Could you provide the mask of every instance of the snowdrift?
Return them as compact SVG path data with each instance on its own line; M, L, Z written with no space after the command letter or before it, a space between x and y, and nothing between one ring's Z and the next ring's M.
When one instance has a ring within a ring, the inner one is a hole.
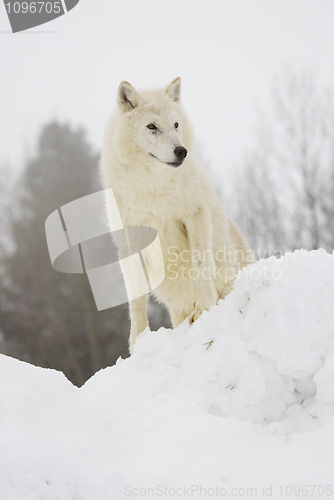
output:
M206 312L191 327L187 321L174 330L145 331L138 339L133 356L99 372L79 389L70 384L62 373L37 367L0 355L0 500L94 500L130 498L200 497L205 498L240 497L267 498L317 498L334 496L334 256L319 250L314 252L296 251L278 259L273 258L262 260L240 272L230 295Z

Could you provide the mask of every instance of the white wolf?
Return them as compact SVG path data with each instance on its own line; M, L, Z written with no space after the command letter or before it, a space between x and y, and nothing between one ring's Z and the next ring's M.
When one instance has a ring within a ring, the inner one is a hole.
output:
M165 279L154 291L155 295L169 310L174 328L189 317L190 322L195 321L203 311L215 304L230 291L237 272L253 260L252 253L243 237L224 213L206 172L193 154L193 136L191 124L180 103L181 78L176 78L164 89L138 92L128 83L124 81L120 84L117 96L118 108L107 124L101 162L101 166L106 188L112 188L124 226L149 226L156 230L160 239L165 266ZM130 338L130 353L137 337L148 325L147 312L147 295L130 302L131 333ZM125 283L128 290L132 283Z

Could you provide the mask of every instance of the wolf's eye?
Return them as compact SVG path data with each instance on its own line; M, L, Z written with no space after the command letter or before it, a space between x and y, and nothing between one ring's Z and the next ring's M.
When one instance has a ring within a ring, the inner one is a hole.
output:
M174 128L177 129L179 125L177 122L174 124Z
M151 130L157 130L157 128L155 124L151 123L152 124L147 125L147 128Z

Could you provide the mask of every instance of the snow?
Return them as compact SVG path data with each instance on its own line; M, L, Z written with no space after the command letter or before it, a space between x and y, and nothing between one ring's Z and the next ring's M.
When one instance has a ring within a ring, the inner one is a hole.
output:
M222 498L226 496L237 498L334 498L334 257L323 250L308 252L302 250L277 258L263 259L240 272L231 293L191 325L187 321L174 330L161 329L157 332L144 331L138 338L133 356L97 373L80 390L72 385L62 373L34 366L0 355L0 500L106 500L130 498Z

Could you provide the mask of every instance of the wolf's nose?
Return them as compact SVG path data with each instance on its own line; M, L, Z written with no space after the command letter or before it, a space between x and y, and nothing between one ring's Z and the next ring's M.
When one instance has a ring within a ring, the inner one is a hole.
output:
M182 147L176 147L174 151L175 156L181 161L183 161L187 155L187 151L186 148Z

